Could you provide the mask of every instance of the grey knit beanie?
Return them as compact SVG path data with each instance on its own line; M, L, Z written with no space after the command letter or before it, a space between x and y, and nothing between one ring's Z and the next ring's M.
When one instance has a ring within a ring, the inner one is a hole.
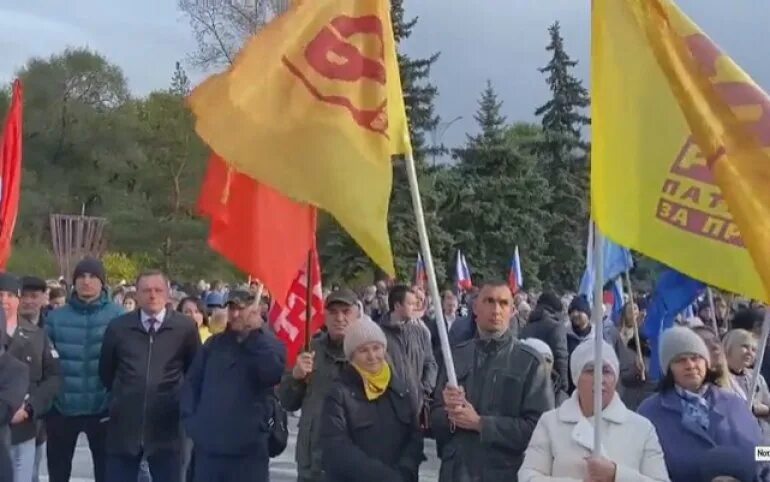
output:
M354 353L358 348L367 343L374 342L380 343L387 349L387 340L385 335L380 326L367 317L362 317L354 322L347 328L344 339L343 347L346 358L350 361Z
M708 367L710 364L710 353L705 343L698 334L688 327L679 327L675 326L663 332L660 342L659 353L661 372L667 373L671 363L677 356L685 354L693 354L698 355L705 359Z

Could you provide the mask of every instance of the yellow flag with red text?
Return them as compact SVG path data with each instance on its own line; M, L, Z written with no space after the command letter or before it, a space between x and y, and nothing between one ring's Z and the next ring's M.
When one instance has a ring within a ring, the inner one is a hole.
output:
M393 258L387 228L387 215L392 183L391 155L412 153L410 143L388 0L296 0L286 12L270 23L247 43L230 69L207 79L192 92L188 102L197 118L196 130L215 152L239 171L270 186L296 200L314 205L331 213L373 260L390 275L394 274Z
M594 0L592 10L592 211L599 228L616 243L639 251L701 281L739 294L770 301L770 98L670 0Z

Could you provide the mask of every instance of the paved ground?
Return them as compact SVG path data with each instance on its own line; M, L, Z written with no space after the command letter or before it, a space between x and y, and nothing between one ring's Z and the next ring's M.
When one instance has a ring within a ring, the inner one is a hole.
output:
M296 482L296 467L294 461L297 418L290 418L290 438L288 447L282 455L275 459L271 460L271 482ZM93 482L93 473L90 454L85 436L80 438L73 463L73 472L71 482ZM429 439L426 443L426 453L428 460L421 466L420 481L433 482L438 481L438 463L435 453L435 444ZM41 482L48 482L47 472L44 461L41 471Z

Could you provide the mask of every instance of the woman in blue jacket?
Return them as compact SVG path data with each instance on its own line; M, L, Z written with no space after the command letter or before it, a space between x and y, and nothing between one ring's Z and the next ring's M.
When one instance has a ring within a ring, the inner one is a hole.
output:
M702 339L690 328L674 327L664 332L661 337L659 350L661 367L666 373L656 394L644 401L639 408L639 413L649 419L656 428L664 453L667 467L672 482L697 482L704 479L703 464L712 450L719 447L731 447L745 454L753 454L756 445L760 445L761 438L760 427L745 402L739 396L715 386L716 374L709 368L710 360L709 351Z

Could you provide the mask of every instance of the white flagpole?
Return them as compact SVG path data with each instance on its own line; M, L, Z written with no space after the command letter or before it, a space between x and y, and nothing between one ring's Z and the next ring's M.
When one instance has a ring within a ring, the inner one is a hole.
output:
M410 153L405 156L405 162L415 216L420 246L427 276L429 291L435 307L436 322L449 386L458 387L457 379L449 342L447 328L443 313L441 299L438 287L427 231L417 178L414 156Z
M601 432L603 361L602 353L603 345L603 288L604 284L603 263L603 236L596 224L594 224L593 268L594 272L594 288L592 313L594 330L595 346L593 371L594 377L594 400L593 404L594 428L594 434L593 455L597 456L601 455Z
M766 350L769 334L770 336L770 311L766 311L758 347L758 352L754 364L750 386L750 391L748 395L749 406L750 410L753 405L759 381L760 372L763 361L766 354Z
M716 317L715 305L714 301L713 294L711 287L707 287L707 298L712 315L712 324L714 332L717 336L720 336L719 330Z

